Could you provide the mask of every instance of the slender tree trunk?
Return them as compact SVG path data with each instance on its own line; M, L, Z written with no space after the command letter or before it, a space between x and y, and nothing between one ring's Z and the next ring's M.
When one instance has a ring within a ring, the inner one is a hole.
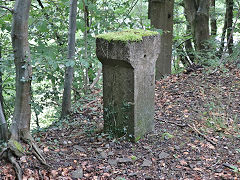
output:
M2 88L2 72L0 72L0 84L1 82L0 87L0 141L6 142L8 139L8 130L7 123L5 119L3 108L3 103ZM1 41L0 44L0 61L2 57L1 53L2 51Z
M193 48L191 39L189 39L185 42L185 46L186 52L187 54L192 63L194 62L195 58L194 53L194 49ZM189 25L188 24L186 30L186 34L192 33L191 32L191 26Z
M16 0L13 12L12 35L12 43L14 55L14 60L16 71L16 92L15 107L10 132L11 130L11 136L8 142L8 146L7 153L8 160L12 163L15 169L16 173L17 179L22 179L22 171L20 166L15 156L20 157L24 154L24 150L19 142L22 140L30 145L34 149L35 155L42 163L47 164L41 152L35 144L30 132L31 108L31 90L32 68L30 62L30 50L28 40L28 22L31 0Z
M174 0L149 0L149 5L148 14L149 18L151 21L151 25L158 29L162 29L163 30L163 34L161 36L161 44L159 57L156 63L156 80L160 79L163 75L172 73L171 72L171 67L172 51L172 47L173 27L173 16Z
M62 109L61 118L63 118L67 116L70 112L71 108L71 91L73 79L74 69L72 66L68 66L65 70L64 89L62 104ZM75 52L75 43L76 25L77 7L77 0L71 0L70 5L69 25L68 46L68 59L73 60L74 60Z
M0 104L0 141L7 142L8 138L8 128L7 123L5 119L4 112L3 114L3 109L1 103Z
M211 0L210 3L212 13L211 14L210 18L211 30L211 34L212 36L216 36L217 34L217 22L216 18L215 5L215 3L216 5L215 0Z
M41 163L47 165L42 153L34 142L34 141L30 133L31 107L31 89L32 71L30 55L30 51L28 39L28 21L30 8L31 4L31 0L16 0L13 12L12 33L11 33L14 58L16 73L16 92L15 107L10 132L11 130L11 135L8 144L7 148L5 148L1 154L1 157L6 157L13 165L16 173L17 179L22 180L22 172L21 167L17 161L16 157L20 157L24 155L24 149L20 143L22 139L26 143L28 143L34 154ZM0 118L3 123L3 116L0 110Z
M179 59L182 63L184 66L185 67L187 67L191 65L189 61L182 45L179 45L176 49Z
M84 58L86 62L88 58L88 37L89 29L88 31L89 25L89 15L88 6L88 2L89 1L85 0L84 5L84 20L85 24L84 39L84 49L85 47ZM84 92L87 93L89 81L89 77L88 74L89 68L85 68L86 73L85 71L84 82Z
M1 70L0 71L0 102L2 106L3 112L5 115L4 111L4 107L3 103L4 105L3 91L3 83L2 85L3 81L2 79L3 77L2 78L3 74ZM2 46L0 41L0 65L2 68L2 59L1 61L2 55Z
M205 46L205 42L210 39L209 32L209 0L184 0L184 5L187 18L187 19L191 25L192 32L194 40L195 47L197 51L207 50L209 48Z
M227 28L227 11L225 14L224 22L224 26L222 31L221 40L220 47L218 52L218 56L221 57L223 52L225 39Z
M30 132L31 108L31 86L32 72L32 68L30 64L30 50L28 40L28 23L29 13L31 2L31 0L16 0L13 16L12 33L12 42L14 54L14 61L16 69L16 95L15 106L12 124L11 131L11 138L17 140L26 136L31 133Z
M231 35L232 30L233 26L233 11L234 1L232 0L226 0L227 18L227 40L229 43L227 44L228 48L228 53L231 54L233 53L233 35Z

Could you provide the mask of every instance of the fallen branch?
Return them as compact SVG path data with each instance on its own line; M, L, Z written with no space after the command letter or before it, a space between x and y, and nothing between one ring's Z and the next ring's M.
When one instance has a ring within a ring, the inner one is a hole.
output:
M207 136L202 133L198 130L197 129L194 124L192 126L188 124L187 126L189 127L195 132L199 135L201 136L213 145L216 146L216 143Z
M175 122L171 121L164 120L162 119L157 119L159 120L163 122L164 122L168 123L173 124L182 128L188 126L185 124L179 124Z
M100 76L101 76L102 68L103 67L100 67L97 72L97 76L96 77L93 81L93 82L90 86L89 88L92 89L99 80Z
M79 95L81 94L81 91L79 91L83 89L82 88L79 90L75 89L77 88L72 87L71 89Z
M98 99L94 99L96 100L91 101L83 106L83 109L87 107L91 104L96 103L94 102L98 101Z
M216 146L217 144L207 136L202 133L196 128L194 124L193 125L187 124L179 124L175 122L171 121L167 121L162 119L157 119L159 120L163 122L164 122L168 123L173 124L182 128L185 127L189 127L197 134L205 139L213 145Z

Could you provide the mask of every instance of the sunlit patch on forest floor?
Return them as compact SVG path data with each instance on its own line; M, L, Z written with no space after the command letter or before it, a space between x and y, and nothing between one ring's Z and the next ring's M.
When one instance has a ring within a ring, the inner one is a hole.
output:
M171 75L156 83L156 91L155 132L147 135L142 139L136 143L125 142L121 139L114 139L110 136L102 133L102 99L98 90L94 92L95 99L88 100L80 107L76 111L68 121L59 122L42 132L35 133L35 140L39 142L39 146L43 151L50 166L48 169L40 165L38 161L32 156L23 156L20 161L24 171L24 178L37 179L149 179L236 179L240 178L240 70L232 66L228 66L228 71L224 72L219 71L213 74L197 71L190 74ZM4 161L0 161L0 179L14 179L14 172L11 165Z

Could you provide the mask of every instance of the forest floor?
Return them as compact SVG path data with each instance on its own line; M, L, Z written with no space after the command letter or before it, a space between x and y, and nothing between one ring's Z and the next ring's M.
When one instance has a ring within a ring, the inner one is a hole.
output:
M126 142L122 139L114 139L102 133L102 99L98 90L93 93L94 98L90 99L85 99L85 103L71 116L70 120L57 123L45 130L34 134L35 139L45 154L49 168L43 166L32 156L23 156L20 160L24 173L25 179L100 179L116 179L120 180L129 179L234 179L240 179L240 70L234 67L227 66L225 72L219 71L213 74L209 74L204 70L199 70L189 74L171 75L156 83L155 132L147 135L142 139L135 143ZM14 179L15 175L12 165L2 160L0 163L0 179Z

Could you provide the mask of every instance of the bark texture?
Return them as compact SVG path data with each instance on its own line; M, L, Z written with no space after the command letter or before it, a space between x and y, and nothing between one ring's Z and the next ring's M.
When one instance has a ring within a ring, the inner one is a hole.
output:
M211 26L211 34L212 36L216 36L217 34L217 23L216 16L215 7L216 3L215 0L211 0L210 2L211 10L210 22Z
M194 49L192 45L192 39L189 39L185 41L185 46L186 52L191 62L194 63L195 57L194 53ZM186 28L186 32L187 36L189 34L191 34L191 26L188 24Z
M31 2L31 0L16 0L13 16L12 31L12 42L14 54L14 60L16 71L16 93L15 106L12 124L11 129L11 138L18 140L23 137L30 132L31 108L31 86L32 72L32 68L30 64L30 50L28 40L28 23L29 13Z
M72 66L68 66L65 70L64 88L62 104L62 109L61 118L63 118L67 116L70 112L71 108L71 91L73 79L74 69ZM73 60L74 60L75 50L75 41L76 25L77 7L77 0L71 0L70 5L69 25L68 44L68 59Z
M209 0L184 0L184 3L185 11L187 19L191 26L192 34L194 39L194 43L197 51L200 51L208 48L205 46L205 42L210 39L209 32Z
M171 73L171 69L172 49L173 27L173 16L174 0L149 0L149 8L148 12L149 18L151 21L151 25L158 29L162 29L163 30L163 34L161 36L161 41L160 54L158 59L156 63L156 80L160 79L163 75L169 74Z
M228 53L231 54L233 53L233 36L231 32L232 32L233 24L233 11L234 1L232 0L226 0L226 7L227 23L227 40L228 44L227 45L228 49Z
M0 141L2 141L6 142L8 139L8 131L7 122L6 122L3 110L3 103L2 88L2 72L0 72ZM1 41L0 43L0 60L1 62L2 54L2 50Z
M2 107L4 113L4 108L3 104L4 102L3 93L3 89L2 82L3 84L2 76L2 74L3 76L2 71L0 71L0 100ZM0 66L2 66L2 64L1 61L2 63L1 57L2 59L2 46L0 41Z
M90 27L89 21L89 17L88 2L89 1L85 0L83 5L84 15L85 30L84 33L84 57L86 62L88 58L88 41L89 25ZM89 77L89 69L91 68L91 64L88 68L85 68L84 83L84 93L86 94L89 87L88 86L90 80Z
M2 141L6 142L8 139L8 130L7 123L5 119L3 108L3 103L2 88L2 72L0 72L0 141ZM2 48L0 43L0 61L2 56L1 55Z
M14 60L16 71L16 94L14 114L10 131L11 131L11 136L8 142L8 147L1 153L7 155L7 158L13 165L16 173L17 179L22 180L22 171L17 159L25 154L24 149L20 143L20 140L22 140L30 145L32 152L41 163L47 165L42 153L34 142L34 141L30 133L31 107L31 90L32 68L30 62L30 50L28 40L28 21L30 8L31 4L31 0L16 0L13 12L12 35L12 43L14 55Z
M233 7L234 3L233 0L226 0L226 9L224 22L224 26L222 31L220 47L218 53L218 57L220 58L222 56L225 42L226 32L227 32L227 42L228 53L231 54L232 52L233 40L233 36L231 32L233 27Z

